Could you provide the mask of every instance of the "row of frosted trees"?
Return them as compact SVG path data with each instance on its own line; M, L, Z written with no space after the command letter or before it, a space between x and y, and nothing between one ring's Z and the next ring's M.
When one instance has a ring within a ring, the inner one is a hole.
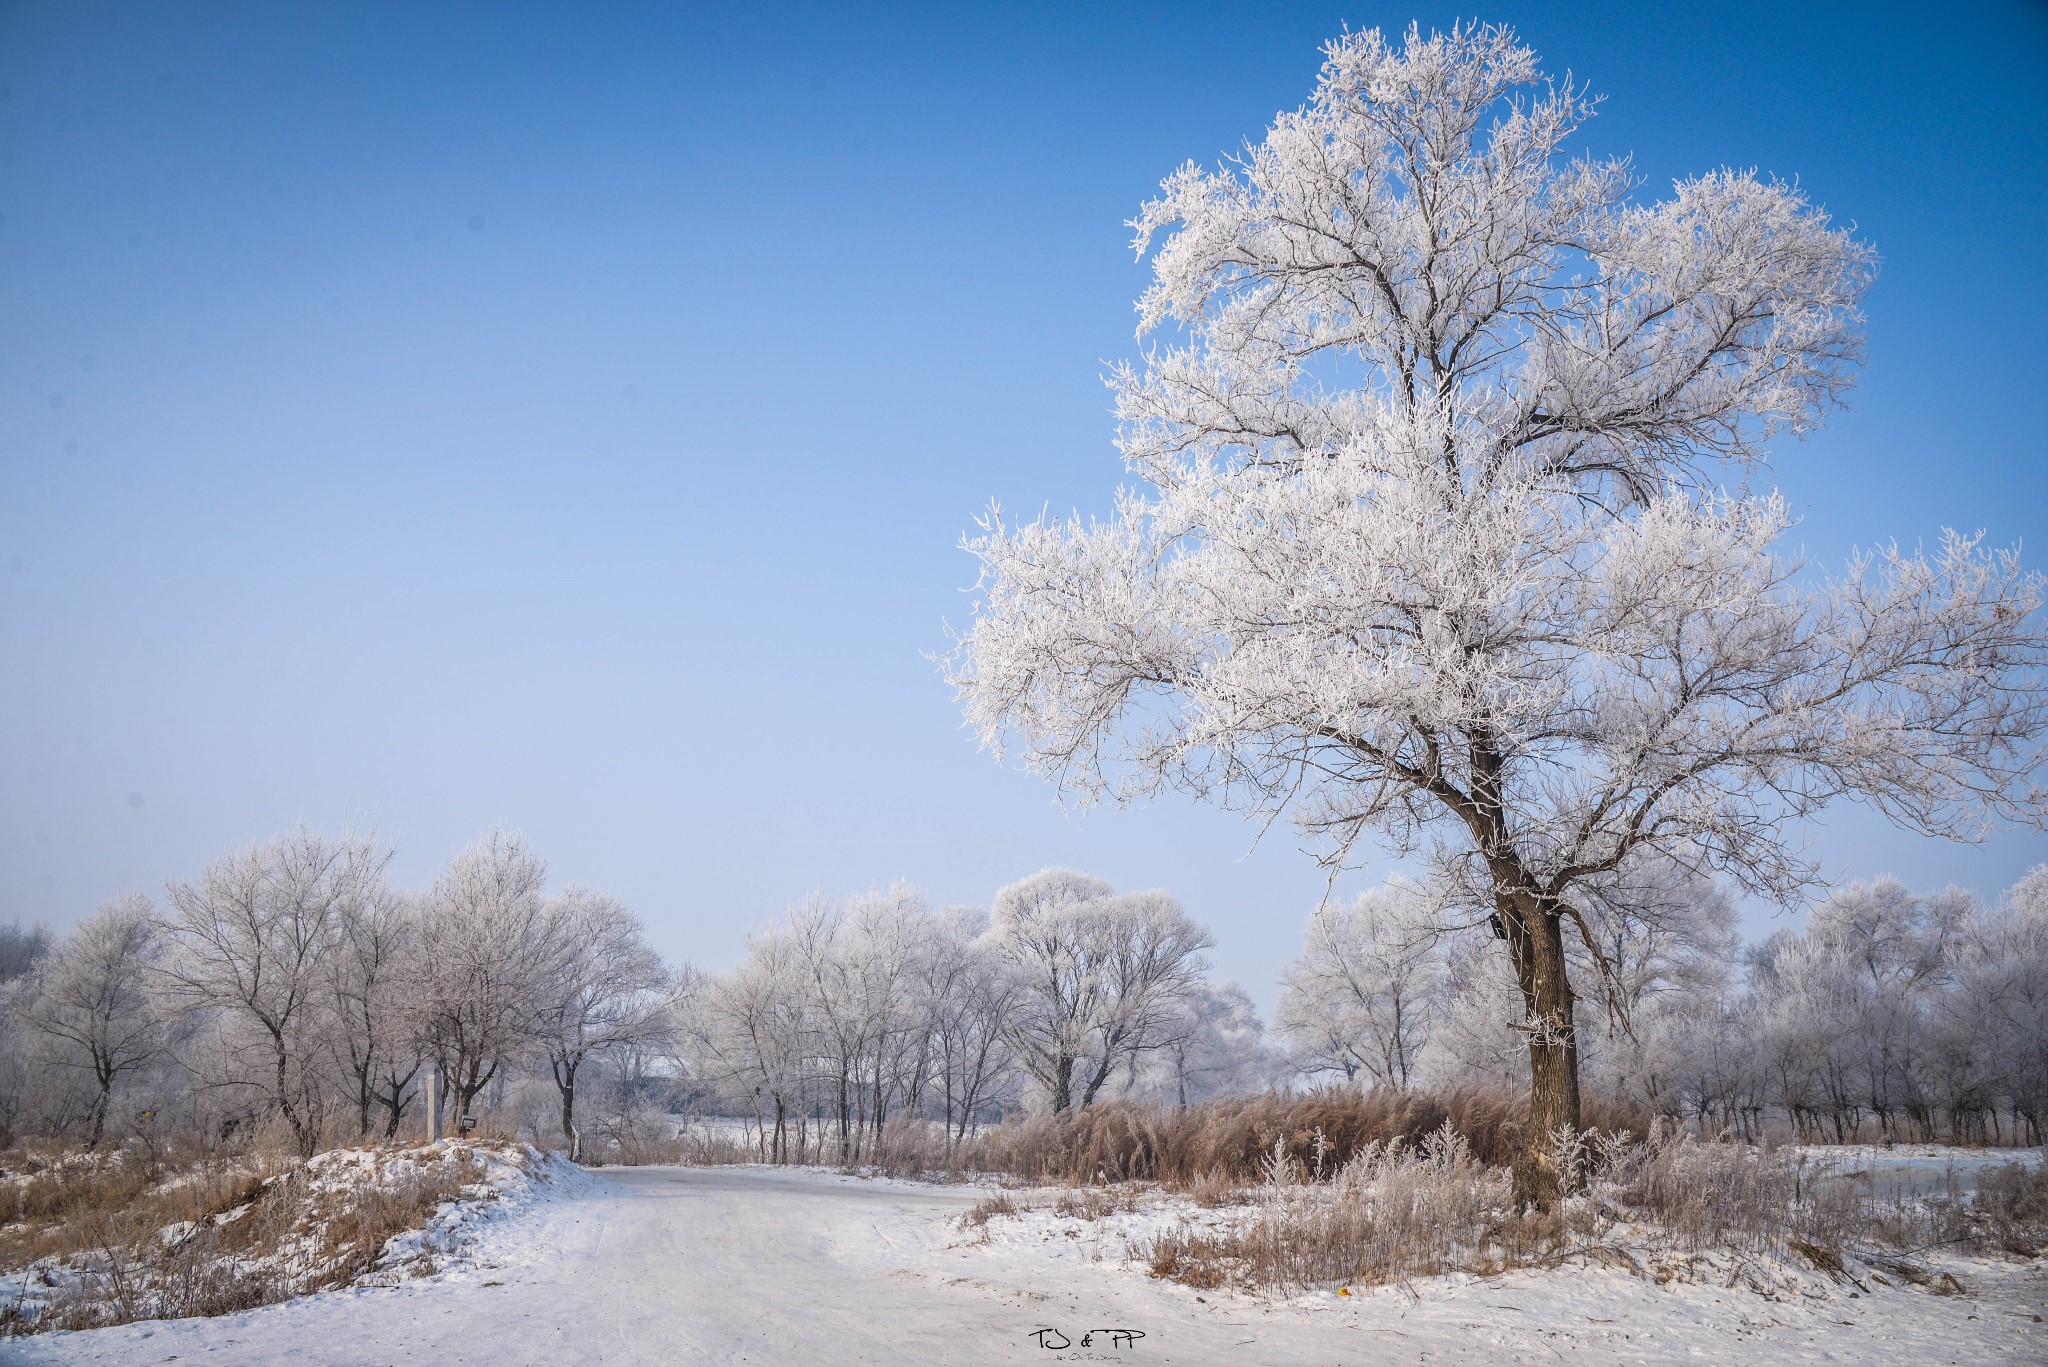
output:
M1188 1101L1221 1089L1265 1087L1276 1075L1248 995L1204 976L1210 936L1165 892L1126 894L1085 875L1052 868L1000 891L991 910L934 909L902 885L837 904L815 897L748 942L742 963L724 975L665 967L635 916L611 898L575 886L550 893L545 865L517 837L496 831L456 857L425 893L406 894L388 884L389 852L365 841L300 832L229 855L167 890L164 906L138 895L107 904L64 937L0 927L0 1146L22 1135L72 1135L88 1144L175 1129L216 1135L273 1125L298 1149L423 1129L428 1096L452 1116L496 1110L495 1124L581 1148L582 1099L597 1084L607 1127L641 1139L638 1122L682 1102L751 1120L767 1158L862 1161L899 1121L956 1144L979 1124L1025 1105L1061 1112L1119 1094Z
M1710 881L1670 865L1642 870L1578 905L1583 931L1571 949L1576 977L1590 986L1576 1004L1578 1042L1588 1083L1713 1130L1757 1137L1775 1122L1811 1143L1869 1140L2041 1143L2048 1110L2048 868L2036 869L1990 906L1957 889L1918 895L1891 877L1843 886L1812 907L1802 930L1785 928L1746 950L1738 943L1733 905ZM1276 1023L1299 1071L1394 1086L1434 1086L1473 1080L1515 1087L1524 1066L1517 987L1485 943L1496 929L1417 885L1396 882L1311 916L1302 955L1287 971Z
M186 1125L204 1133L276 1123L303 1154L335 1139L393 1135L423 1115L429 1072L441 1079L436 1103L457 1115L472 1113L516 1075L549 1081L566 1143L577 1147L577 1092L596 1061L667 1040L675 983L632 914L608 896L573 887L548 895L546 866L515 837L496 831L457 856L424 894L401 894L386 881L390 854L369 841L299 832L220 858L192 881L170 883L163 907L139 895L106 904L61 940L15 927L0 937L0 1131L74 1134L96 1147L110 1132Z
M895 1122L957 1146L977 1125L1021 1107L1064 1112L1115 1094L1151 1096L1182 1103L1220 1090L1264 1086L1273 1079L1257 1016L1242 989L1205 978L1209 934L1163 891L1119 895L1107 882L1051 868L999 891L990 910L932 907L902 885L840 904L816 898L792 910L782 924L750 939L735 970L696 982L684 1012L690 1071L756 1124L763 1155L773 1161L859 1161L877 1152Z
M2041 1144L2048 1112L2048 869L2037 869L1990 908L1955 890L1918 896L1891 878L1844 888L1815 909L1803 934L1780 930L1749 954L1744 990L1671 1014L1650 1037L1658 1087L1691 1115L1752 1134L1768 1114L1784 1114L1803 1139L1842 1142L1875 1132L1886 1139Z
M1523 998L1493 940L1513 931L1457 895L1398 881L1314 913L1281 986L1276 1050L1242 989L1207 977L1208 932L1163 891L1124 894L1087 875L1051 868L998 891L989 910L932 907L903 885L838 903L815 897L748 942L737 967L714 976L664 966L636 917L609 897L575 887L549 892L545 865L515 837L496 831L457 856L424 893L391 888L388 850L302 831L228 855L153 903L139 895L110 902L64 937L0 926L0 1144L24 1134L71 1134L92 1145L133 1130L277 1127L298 1149L422 1128L430 1074L451 1116L516 1105L513 1123L577 1150L593 1098L610 1118L680 1099L746 1121L771 1161L864 1161L898 1126L955 1146L982 1123L1024 1109L1058 1114L1122 1095L1174 1103L1332 1074L1366 1086L1526 1085ZM2041 1142L2048 1105L2048 866L1988 906L1957 890L1917 895L1890 878L1838 888L1793 929L1743 949L1731 900L1709 879L1669 861L1629 865L1574 903L1577 1046L1589 1084L1700 1125L1753 1137L1779 1123L1801 1138Z

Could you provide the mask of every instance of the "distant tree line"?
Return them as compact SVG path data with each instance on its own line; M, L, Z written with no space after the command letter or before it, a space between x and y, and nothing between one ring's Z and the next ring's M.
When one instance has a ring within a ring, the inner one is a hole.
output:
M989 908L933 907L902 883L841 901L812 896L746 942L739 963L723 974L664 964L637 916L608 895L573 886L550 892L546 866L519 837L496 830L456 856L424 892L392 888L387 847L302 830L225 856L163 895L116 898L66 933L0 924L0 1147L36 1135L93 1145L180 1130L220 1137L269 1131L298 1150L423 1132L431 1074L444 1130L465 1114L579 1152L593 1123L610 1139L669 1131L676 1112L740 1119L766 1161L852 1163L876 1157L898 1127L956 1147L986 1124L1024 1112L1064 1115L1116 1097L1175 1104L1335 1077L1365 1088L1526 1087L1523 994L1493 940L1514 931L1451 885L1396 880L1310 914L1300 955L1286 968L1271 1037L1243 988L1208 976L1210 933L1165 891L1122 892L1084 873L1049 868L997 891ZM2041 1143L2048 1109L2048 865L1987 906L1957 889L1918 895L1891 878L1839 887L1812 908L1803 925L1743 948L1731 898L1710 876L1661 858L1616 869L1571 905L1573 972L1595 989L1573 1002L1587 1085L1713 1131L1755 1137L1774 1124L1806 1141L1923 1140Z
M269 1127L306 1155L329 1143L414 1135L424 1128L431 1074L444 1130L459 1116L488 1112L496 1124L580 1151L592 1093L621 1126L685 1108L748 1119L767 1158L856 1161L871 1153L892 1120L939 1126L950 1143L1027 1104L1062 1112L1116 1094L1187 1100L1270 1084L1276 1075L1248 994L1204 976L1210 936L1163 891L1120 896L1096 878L1050 869L999 892L993 910L933 909L903 885L837 903L813 897L749 942L740 965L716 976L663 964L636 915L607 895L572 886L550 894L545 864L516 836L496 830L456 857L424 893L399 892L386 877L392 852L368 840L301 831L217 859L191 881L168 884L162 905L138 894L107 903L63 937L17 923L0 928L0 1146L27 1135L72 1136L95 1148L108 1139L184 1128L219 1136Z
M1574 946L1574 967L1601 988L1575 1003L1588 1084L1713 1131L1757 1137L1775 1120L1804 1142L1950 1141L2039 1144L2048 1114L2048 865L2034 870L1989 907L1957 888L1919 895L1890 877L1838 887L1809 911L1803 929L1784 928L1745 950L1737 940L1734 904L1710 881L1666 863L1579 904L1586 935L1611 968L1603 972L1586 944ZM1395 882L1311 917L1302 954L1286 973L1276 1023L1297 1072L1398 1087L1517 1081L1524 1051L1508 1025L1523 1019L1516 984L1498 957L1482 952L1493 928L1418 886Z
M743 960L732 972L699 980L686 1009L688 1063L735 1110L756 1119L769 1159L859 1161L885 1138L891 1117L938 1125L955 1146L979 1124L1024 1107L1065 1113L1109 1095L1153 1097L1182 1103L1223 1090L1258 1090L1276 1077L1255 1010L1243 989L1205 977L1210 935L1164 891L1119 895L1108 883L1070 870L1048 869L998 891L991 910L933 909L903 885L838 904L817 898L791 910L783 924L748 940Z
M671 1027L674 977L647 943L641 922L610 897L572 887L548 897L545 865L515 837L496 831L456 857L426 893L401 894L385 878L390 854L369 841L297 832L220 858L191 882L171 882L162 908L140 895L108 902L60 940L39 929L0 928L6 1037L0 1048L0 1134L70 1133L97 1147L113 1125L159 1129L182 1124L223 1133L273 1122L307 1155L329 1140L395 1135L423 1113L427 1069L444 1079L437 1106L458 1115L518 1073L551 1081L564 1140L577 1147L577 1094L593 1058L662 1045Z

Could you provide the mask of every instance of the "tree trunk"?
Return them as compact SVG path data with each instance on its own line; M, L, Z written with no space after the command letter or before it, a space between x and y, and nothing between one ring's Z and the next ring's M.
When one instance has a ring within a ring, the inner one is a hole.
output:
M110 1108L110 1088L103 1080L89 1110L89 1121L86 1147L89 1151L96 1149L103 1136L105 1120Z
M849 1081L846 1066L842 1061L838 1081L838 1106L839 1158L842 1165L849 1164L852 1158L851 1141L851 1098L849 1094Z
M1082 1093L1081 1106L1085 1108L1094 1104L1101 1090L1113 1070L1118 1044L1105 1041L1101 1058L1091 1072Z
M383 1085L375 1092L376 1102L386 1110L385 1138L395 1138L398 1133L409 1098L405 1091L417 1075L421 1065L417 1063L401 1077L394 1068L385 1072Z
M1567 976L1561 917L1527 893L1507 893L1497 899L1524 999L1531 1078L1529 1118L1513 1168L1513 1197L1518 1207L1548 1211L1579 1186L1583 1175L1569 1170L1557 1142L1562 1131L1576 1134L1582 1127L1577 1046L1573 1018L1574 997Z
M569 1150L568 1155L571 1162L580 1161L580 1136L576 1130L574 1118L575 1082L577 1067L576 1062L564 1060L556 1064L556 1076L561 1097L561 1121L564 1138Z
M289 1057L280 1031L272 1026L271 1033L274 1045L276 1089L279 1108L293 1135L301 1157L310 1158L317 1151L319 1136L316 1118L310 1114L303 1114L291 1101L292 1088L289 1079Z
M473 1113L477 1097L489 1086L497 1071L497 1063L493 1063L487 1071L483 1069L483 1061L480 1055L464 1062L458 1060L458 1076L454 1099L456 1103L456 1124L459 1133L460 1115Z
M881 1062L878 1055L872 1087L873 1111L872 1115L873 1157L876 1162L886 1162L883 1148L886 1113L886 1101L882 1080Z

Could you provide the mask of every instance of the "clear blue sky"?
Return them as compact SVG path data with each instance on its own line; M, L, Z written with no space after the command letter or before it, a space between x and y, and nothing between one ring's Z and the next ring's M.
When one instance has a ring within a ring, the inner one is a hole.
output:
M1211 161L1310 92L1321 42L1344 27L1446 25L1459 10L1371 5L1130 6L106 6L67 2L0 6L0 914L67 924L105 897L187 876L230 847L291 825L372 827L400 844L399 879L415 886L493 821L524 830L563 878L611 889L646 915L665 951L719 967L791 898L907 877L940 901L970 902L1048 862L1175 891L1217 930L1219 964L1266 1000L1322 879L1285 830L1256 849L1243 822L1178 801L1070 818L1042 785L977 753L930 661L973 570L954 543L983 503L1101 510L1118 479L1102 362L1133 353L1131 302L1144 281L1121 222L1183 158ZM1813 556L1837 563L1852 545L1979 526L2047 568L2048 8L1967 0L1946 6L1497 4L1486 10L1608 97L1583 146L1632 154L1649 187L1727 163L1792 177L1884 254L1856 408L1777 464ZM2041 837L2010 833L1974 850L1901 837L1850 811L1811 833L1832 871L1998 889L2048 852Z

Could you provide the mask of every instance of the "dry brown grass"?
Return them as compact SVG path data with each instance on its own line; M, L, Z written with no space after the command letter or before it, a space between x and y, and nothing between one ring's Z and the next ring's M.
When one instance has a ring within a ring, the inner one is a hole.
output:
M750 1164L762 1161L762 1150L742 1134L723 1124L689 1120L680 1123L668 1114L646 1110L599 1118L586 1130L580 1163L586 1167L668 1165L711 1166Z
M66 1222L95 1212L111 1212L125 1209L153 1185L154 1178L139 1161L127 1161L128 1154L85 1155L85 1161L38 1165L18 1180L0 1182L0 1227L9 1228Z
M92 1153L16 1150L0 1158L0 1251L0 1271L16 1270L33 1262L91 1252L109 1242L125 1242L133 1231L159 1229L184 1221L202 1221L249 1201L268 1178L296 1161L280 1153L246 1151L211 1154L168 1168L137 1148Z
M1247 1204L1251 1198L1243 1184L1232 1181L1228 1175L1216 1169L1198 1174L1179 1189L1199 1207L1210 1209L1225 1208Z
M1367 1146L1401 1140L1412 1147L1448 1124L1484 1163L1506 1165L1519 1147L1528 1105L1520 1093L1474 1086L1431 1092L1329 1086L1300 1094L1270 1093L1209 1099L1186 1107L1114 1099L1060 1116L1035 1116L994 1126L950 1146L938 1127L915 1118L892 1119L880 1141L864 1138L854 1165L893 1176L924 1178L997 1175L1025 1184L1074 1186L1138 1181L1159 1183L1176 1190L1220 1193L1255 1182L1277 1142L1304 1172L1330 1174ZM587 1147L586 1162L761 1162L760 1150L729 1135L686 1134L681 1139ZM1640 1108L1588 1094L1582 1111L1586 1128L1600 1134L1645 1134L1653 1117ZM837 1163L839 1139L830 1130L812 1131L796 1162Z
M1982 1241L1995 1242L2001 1250L2016 1256L2039 1257L2048 1251L2048 1165L2029 1167L2014 1163L1980 1173L1965 1220L1973 1222L1970 1232Z
M1861 1173L1842 1174L1826 1162L1745 1144L1659 1134L1646 1144L1595 1146L1593 1195L1609 1216L1648 1220L1676 1246L1688 1252L1727 1250L1756 1255L1795 1253L1819 1268L1846 1251L1869 1260L1945 1250L2035 1258L2048 1248L2048 1169L2016 1163L1982 1170L1968 1190L1951 1173L1924 1190L1877 1186Z
M1070 1184L1151 1180L1182 1191L1258 1182L1276 1148L1309 1180L1329 1176L1370 1147L1402 1143L1413 1149L1447 1125L1482 1164L1505 1166L1519 1147L1527 1110L1525 1097L1472 1086L1436 1093L1331 1087L1296 1095L1274 1093L1216 1099L1181 1108L1114 1100L1059 1117L1036 1117L985 1130L950 1160L960 1170L1000 1173L1019 1181ZM1584 1106L1586 1128L1600 1134L1640 1135L1648 1132L1650 1116L1620 1104L1589 1096Z
M70 1158L10 1182L20 1191L10 1206L21 1217L0 1227L0 1272L30 1271L13 1305L0 1305L0 1334L101 1326L148 1318L220 1314L354 1283L379 1265L393 1236L424 1226L439 1208L483 1174L476 1144L445 1144L433 1150L397 1146L329 1152L309 1163L274 1153L246 1153L159 1173L154 1180L137 1180L121 1154Z
M1139 1189L1129 1184L1116 1188L1094 1187L1069 1188L1059 1195L1051 1208L1056 1215L1087 1220L1099 1220L1116 1213L1136 1211L1139 1207Z
M456 1199L478 1173L470 1158L451 1155L447 1161L417 1165L378 1181L351 1189L329 1188L309 1201L294 1203L288 1195L280 1199L281 1215L287 1216L294 1204L303 1206L289 1230L292 1234L318 1234L310 1256L317 1272L318 1289L348 1285L377 1266L390 1239L425 1225L442 1204Z
M963 1228L984 1228L991 1219L999 1217L1013 1217L1020 1214L1020 1208L1008 1194L999 1192L985 1198L960 1217L959 1222Z
M1156 1238L1146 1251L1153 1273L1204 1289L1230 1285L1291 1290L1334 1283L1376 1284L1459 1268L1491 1271L1529 1261L1542 1251L1554 1233L1540 1217L1511 1216L1507 1171L1476 1161L1467 1142L1446 1126L1413 1149L1400 1137L1385 1145L1371 1140L1324 1181L1308 1180L1281 1142L1266 1157L1267 1180L1253 1195L1250 1215L1219 1228L1202 1229L1187 1223Z
M1942 1294L1959 1294L1957 1279L1920 1261L1938 1250L2036 1257L2048 1243L2048 1171L2017 1164L1983 1173L1973 1194L1949 1184L1931 1192L1881 1191L1780 1152L1653 1130L1642 1140L1616 1135L1565 1138L1565 1148L1586 1179L1585 1192L1548 1216L1514 1211L1507 1171L1481 1162L1448 1127L1413 1149L1401 1141L1366 1147L1325 1180L1317 1180L1278 1142L1265 1163L1266 1182L1248 1192L1249 1214L1219 1225L1188 1222L1155 1238L1143 1251L1155 1275L1197 1286L1295 1290L1339 1283L1374 1285L1453 1270L1487 1274L1572 1260L1598 1261L1667 1279L1683 1269L1802 1265L1831 1279L1852 1281L1856 1264ZM1770 1279L1745 1275L1768 1292Z

